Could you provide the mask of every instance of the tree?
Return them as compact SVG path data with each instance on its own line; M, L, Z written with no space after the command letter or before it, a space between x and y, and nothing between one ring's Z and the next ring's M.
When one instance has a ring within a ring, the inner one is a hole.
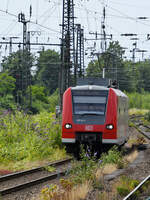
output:
M8 73L2 73L1 71L0 76L0 96L3 97L9 94L13 94L12 93L15 88L15 79L11 76L8 75Z
M33 63L35 59L33 55L28 52L29 51L18 50L18 51L13 53L9 56L4 58L2 66L3 66L3 71L8 73L16 80L15 83L15 88L14 93L15 101L19 103L24 102L23 97L24 96L26 96L26 91L29 85L31 85L31 78L32 80L31 70Z
M0 76L0 110L3 109L11 109L11 110L15 109L15 105L14 101L13 94L12 94L15 88L15 79L11 76L8 75L8 73L2 73L1 71Z
M88 76L92 74L92 75L97 76L101 74L104 67L106 70L107 76L111 76L111 77L112 79L112 75L111 75L112 71L116 71L116 68L122 66L122 63L123 59L122 59L124 52L123 48L120 46L118 41L114 42L110 42L108 49L103 53L98 56L98 59L95 60L90 62L87 69L87 74Z
M87 76L96 77L98 77L102 76L102 71L104 67L104 61L101 56L98 60L94 60L92 61L88 64L88 68L86 70Z
M145 91L150 91L150 60L148 59L146 60L141 62L137 62L136 65L136 67L139 72L139 76L138 89L139 92L142 91L143 88Z
M133 67L133 63L130 61L124 61L123 63L123 67L118 73L118 77L119 87L121 90L125 90L129 92L133 92L137 91L137 87L139 78L139 72L136 67L134 69Z
M27 51L19 50L18 51L13 53L7 57L4 57L2 65L3 67L3 71L6 72L6 71L12 76L16 79L16 77L23 76L22 78L28 73L32 74L31 73L31 69L33 65L33 63L35 59L33 55Z
M86 71L87 72L87 76L102 77L102 71L104 67L105 69L105 77L113 80L117 80L119 87L121 90L134 91L136 88L136 82L135 82L132 80L133 76L131 68L131 62L124 61L123 59L124 51L122 47L120 45L118 41L114 42L110 42L108 49L103 53L98 56L98 59L90 62Z
M59 74L60 66L60 55L54 50L45 50L47 51L42 51L41 50L40 55L37 61L37 72L36 79L37 83L46 88L48 94L52 94L58 87Z

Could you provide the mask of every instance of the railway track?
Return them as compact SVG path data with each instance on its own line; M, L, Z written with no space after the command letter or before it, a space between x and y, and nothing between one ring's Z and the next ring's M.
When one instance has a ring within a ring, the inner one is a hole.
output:
M134 123L135 127L136 128L137 128L139 132L149 140L150 140L150 125L147 125L143 124L142 120L140 120L140 116L134 117L136 116L132 117L134 116L130 117L131 122Z
M3 176L0 177L0 196L2 196L28 188L50 180L56 179L58 177L65 175L66 171L67 171L66 166L67 165L68 167L68 165L72 159L71 158L51 163L46 166L44 166L36 168L29 170L24 171L11 174ZM49 172L44 168L47 167L51 167L49 166L55 167L55 172Z
M148 194L146 190L147 189L143 189L144 187L147 188L149 185L149 190L150 188L150 175L146 177L135 189L126 196L123 200L131 200L136 199L141 200L145 199L146 200L150 200L150 191ZM134 123L136 129L145 137L150 141L150 125L145 125L142 120L141 121L142 116L131 116L130 119L132 123ZM143 145L139 145L139 150L142 146L143 149L150 148L150 144L141 144Z

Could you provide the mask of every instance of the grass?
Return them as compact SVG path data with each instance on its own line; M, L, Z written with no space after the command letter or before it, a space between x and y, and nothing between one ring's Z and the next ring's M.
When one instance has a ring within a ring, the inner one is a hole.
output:
M59 200L61 195L61 200L77 200L86 199L87 194L92 190L94 189L101 190L103 187L104 180L103 179L105 173L107 174L111 173L117 169L120 162L120 161L123 162L123 158L121 154L115 146L113 148L109 150L107 154L103 154L101 158L99 160L95 159L95 157L90 155L90 151L89 150L85 151L82 147L81 156L81 160L79 161L75 161L72 163L72 167L68 173L68 177L69 178L60 180L60 184L59 185L47 186L47 189L43 188L40 195L41 200ZM56 189L51 189L54 188Z
M105 153L102 154L101 158L102 162L102 166L105 166L107 164L113 164L117 165L117 168L123 168L125 163L124 162L122 154L119 150L118 152L118 148L117 146L113 146L108 152L107 154Z
M122 176L120 179L120 183L117 188L117 191L120 196L123 197L127 195L132 191L133 191L136 186L140 183L138 180L132 179L126 176ZM138 195L140 194L137 192L135 192L135 197Z
M91 183L88 181L83 184L81 184L74 186L67 181L69 180L61 179L59 185L56 185L52 184L47 186L42 189L40 196L40 198L36 197L35 199L50 200L80 200L85 199L88 193L91 189Z
M130 108L129 111L129 115L144 115L148 113L150 111L147 109L140 109L134 108Z
M129 108L133 108L150 110L150 103L149 105L150 97L150 93L148 92L144 92L144 91L141 93L136 93L138 92L132 93L127 93L127 95L129 98Z
M114 200L118 199L118 195L122 196L128 192L137 185L138 181L127 178L126 179L122 177L113 185L111 187L112 190L108 192L108 188L105 187L104 180L104 175L110 174L120 167L120 159L123 164L122 167L126 165L127 162L131 162L137 157L138 153L137 151L132 152L130 155L123 157L119 150L115 146L109 150L108 153L103 154L99 160L96 160L94 156L91 156L89 151L85 151L82 147L81 158L83 158L79 161L73 161L72 165L72 169L67 173L68 177L67 179L61 179L58 185L48 185L42 189L40 194L40 200L79 200L86 199L87 196L93 189L96 194L96 200ZM128 181L131 180L131 183ZM39 197L36 197L37 200ZM118 165L119 162L119 167Z
M62 148L61 143L61 130L60 125L56 121L54 113L48 113L44 112L34 116L29 115L19 112L14 113L5 113L1 114L0 119L0 170L5 166L5 168L13 171L28 168L30 165L30 163L46 162L51 161L62 159L66 157L66 153L64 148Z

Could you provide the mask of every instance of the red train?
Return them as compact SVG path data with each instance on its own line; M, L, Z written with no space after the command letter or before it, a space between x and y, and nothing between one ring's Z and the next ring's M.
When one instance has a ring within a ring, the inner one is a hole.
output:
M94 85L85 85L81 86L71 87L66 90L63 96L63 101L62 124L62 142L73 149L77 148L77 144L84 144L86 143L91 144L99 149L105 144L113 144L120 145L124 143L128 140L128 97L124 93L117 89Z

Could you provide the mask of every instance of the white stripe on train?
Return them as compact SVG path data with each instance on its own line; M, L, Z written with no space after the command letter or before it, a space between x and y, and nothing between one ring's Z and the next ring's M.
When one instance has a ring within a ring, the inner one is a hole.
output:
M119 145L124 143L126 138L124 137L125 138L113 139L102 139L102 143L105 144L119 144ZM71 138L62 138L62 143L75 143L76 142L74 138L69 139Z

